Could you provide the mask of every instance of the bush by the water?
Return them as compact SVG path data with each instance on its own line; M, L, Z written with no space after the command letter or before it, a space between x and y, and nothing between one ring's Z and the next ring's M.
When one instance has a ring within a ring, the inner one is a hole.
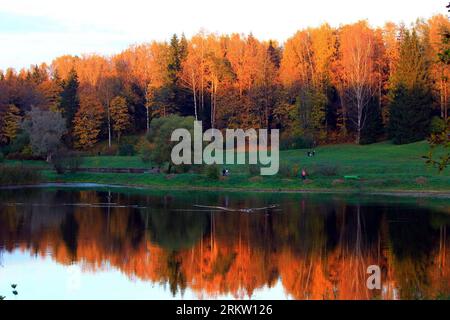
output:
M251 176L255 176L260 175L260 170L261 170L259 165L255 164L250 164L248 168L249 172L249 173Z
M220 176L220 170L218 166L214 165L210 165L206 166L206 175L209 179L214 180L219 180Z
M52 163L55 170L58 174L63 174L68 171L72 173L77 172L82 163L82 157L78 153L71 151L61 151L52 156Z
M32 168L19 166L0 166L0 185L16 185L23 184L36 183L41 181L41 177L40 172Z

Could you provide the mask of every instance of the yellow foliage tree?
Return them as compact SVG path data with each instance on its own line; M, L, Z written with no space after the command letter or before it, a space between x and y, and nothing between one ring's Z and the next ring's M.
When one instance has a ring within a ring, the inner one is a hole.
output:
M88 149L93 147L98 140L98 136L100 132L100 129L103 118L104 112L101 102L93 95L81 95L80 100L80 107L74 118L74 134L77 139L75 144L78 149Z
M113 131L117 134L118 142L120 142L120 138L123 132L127 129L130 124L130 120L127 103L125 98L121 96L116 96L111 102L110 107L111 117L113 125Z
M9 143L15 139L18 129L19 129L21 120L20 111L14 104L10 104L7 110L3 120L1 124L0 137L0 142L5 143Z

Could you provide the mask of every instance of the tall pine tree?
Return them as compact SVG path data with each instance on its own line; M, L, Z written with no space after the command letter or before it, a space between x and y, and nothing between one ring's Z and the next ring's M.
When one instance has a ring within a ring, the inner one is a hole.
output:
M394 74L391 80L391 100L389 108L389 124L388 129L390 138L397 144L403 144L410 143L424 139L428 134L433 104L433 100L429 76L429 62L426 55L425 48L415 30L411 32L405 30L400 49L400 55L398 65Z
M369 103L368 107L366 111L366 124L361 132L361 137L360 144L370 144L378 142L384 133L384 130L382 114L378 98L373 96Z
M69 132L71 132L73 128L73 121L76 113L79 107L79 103L78 90L79 84L78 77L76 72L73 68L69 73L67 78L63 82L63 89L61 93L61 99L60 106L62 110L64 118L65 118Z
M160 100L165 101L166 107L166 113L180 113L183 115L190 115L192 112L191 100L186 91L181 88L179 81L179 74L182 69L182 62L186 59L188 47L187 41L184 35L179 40L177 35L175 33L170 40L168 66L168 83L160 92Z

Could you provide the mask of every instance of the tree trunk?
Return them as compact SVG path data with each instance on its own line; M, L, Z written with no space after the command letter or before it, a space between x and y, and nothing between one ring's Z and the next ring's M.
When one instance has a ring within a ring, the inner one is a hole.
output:
M195 78L194 71L192 71L192 89L193 93L194 107L195 117L196 121L198 121L197 106L196 91Z
M149 130L149 107L148 90L148 85L146 85L145 92L145 98L146 116L146 131L148 134Z
M146 109L146 131L148 134L149 130L149 107L147 104Z
M448 118L448 85L447 81L445 81L444 86L444 118L446 122Z
M440 100L441 118L445 119L445 115L444 108L445 110L444 87L444 81L441 77L440 84Z
M111 125L110 112L109 104L108 102L107 110L107 114L108 130L108 145L110 149L112 145L111 129Z

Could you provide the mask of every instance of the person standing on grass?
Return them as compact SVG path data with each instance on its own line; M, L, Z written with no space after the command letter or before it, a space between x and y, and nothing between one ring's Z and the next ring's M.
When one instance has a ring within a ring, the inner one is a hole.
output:
M301 173L302 179L302 180L306 180L307 176L307 174L306 169L303 168Z

